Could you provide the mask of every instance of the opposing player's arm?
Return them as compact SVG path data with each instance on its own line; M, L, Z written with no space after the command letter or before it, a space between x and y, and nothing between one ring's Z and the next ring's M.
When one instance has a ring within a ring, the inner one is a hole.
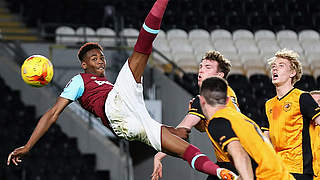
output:
M189 126L189 128L195 127L198 131L203 132L205 132L206 125L204 120L206 119L204 115L203 114L200 104L200 100L198 95L197 97L193 98L189 104L189 108L187 116L186 116L180 124L182 126Z
M37 125L32 134L26 145L23 146L14 150L14 151L10 153L7 161L7 165L9 165L11 161L16 165L18 165L18 162L21 162L21 157L28 153L31 149L36 143L47 131L52 124L55 123L61 113L65 108L65 107L73 101L70 100L62 97L58 97L56 102L53 107L48 110L40 119L37 124Z
M232 157L234 164L235 167L238 171L240 175L243 179L252 179L254 178L253 171L250 158L248 154L244 149L240 143L241 142L237 140L235 141L231 141L227 146L227 150L228 152Z
M197 116L192 114L187 114L184 118L179 124L177 127L182 127L186 128L191 129L197 125L200 121L201 120L200 117Z
M317 116L314 120L315 125L320 126L320 116Z

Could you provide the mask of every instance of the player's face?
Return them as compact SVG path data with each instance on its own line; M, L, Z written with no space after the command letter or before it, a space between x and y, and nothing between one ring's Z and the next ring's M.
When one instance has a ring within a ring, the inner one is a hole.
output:
M276 58L272 64L271 63L271 68L272 82L276 87L281 86L285 84L290 84L291 86L291 79L296 75L295 71L291 69L290 61L286 59L280 58Z
M84 59L81 65L81 66L84 70L86 73L90 73L99 76L104 76L106 65L106 61L103 52L98 49L92 49L85 54Z
M312 96L314 99L318 104L320 107L320 94L312 94Z
M220 72L218 72L218 65L219 65L217 61L213 60L205 60L207 59L203 60L202 61L199 66L198 80L198 84L200 88L202 83L206 78L212 77L214 77L218 76L223 78L224 73Z

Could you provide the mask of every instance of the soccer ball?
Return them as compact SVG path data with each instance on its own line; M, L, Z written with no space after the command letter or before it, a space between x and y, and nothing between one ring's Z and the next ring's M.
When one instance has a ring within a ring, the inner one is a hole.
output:
M49 59L43 56L39 55L32 55L26 59L21 67L21 74L22 78L27 84L32 86L35 87L42 87L46 85L52 80L53 74L53 66Z

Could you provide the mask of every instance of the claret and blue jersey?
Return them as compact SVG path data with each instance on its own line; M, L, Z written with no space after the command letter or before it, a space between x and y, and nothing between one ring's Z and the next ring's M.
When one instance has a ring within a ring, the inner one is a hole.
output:
M80 73L72 78L66 86L60 96L61 97L74 101L78 100L82 107L88 111L101 118L102 121L105 126L109 127L109 123L105 114L105 101L109 93L113 89L113 84L108 81L105 77L100 77L93 74L85 73Z

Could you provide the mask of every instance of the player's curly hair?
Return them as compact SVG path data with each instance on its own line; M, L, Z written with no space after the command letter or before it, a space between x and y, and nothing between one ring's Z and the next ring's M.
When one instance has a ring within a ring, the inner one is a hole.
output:
M94 49L100 49L98 50L103 51L102 45L101 47L98 43L90 42L88 42L81 46L78 52L78 58L80 62L82 62L86 53L91 50Z
M223 56L219 51L212 50L207 52L206 52L204 56L202 57L201 61L206 60L210 60L217 61L218 65L218 71L224 73L224 77L222 78L226 78L229 73L231 69L231 65L230 61Z
M290 50L285 48L276 52L274 57L268 60L268 63L270 68L276 58L281 58L289 60L291 69L295 71L296 73L296 74L292 79L292 83L293 85L300 80L303 72L302 70L302 66L300 61L299 60L300 57L298 53L292 50Z

